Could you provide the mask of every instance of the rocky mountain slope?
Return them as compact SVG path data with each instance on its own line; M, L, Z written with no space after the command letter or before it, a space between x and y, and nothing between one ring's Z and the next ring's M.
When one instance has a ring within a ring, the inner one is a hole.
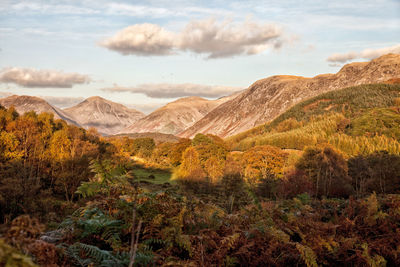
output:
M69 108L64 109L64 111L78 122L83 127L87 129L91 127L96 128L99 133L107 135L115 134L129 125L130 125L144 116L144 114L136 110L128 108L121 104L113 102L98 96L94 96L86 99L77 105Z
M166 105L160 108L121 131L121 133L138 133L155 132L167 134L176 134L181 132L192 125L218 106L234 97L235 93L233 96L224 97L216 100L209 100L199 97L189 97L181 98Z
M54 114L54 118L59 119L63 119L68 123L73 125L80 126L78 122L77 122L68 114L62 110L51 105L46 101L38 97L30 96L20 96L15 95L4 98L0 98L0 105L1 105L7 108L14 106L17 112L21 114L26 113L24 112L34 111L39 114L40 113L45 112Z
M271 120L295 104L301 101L325 92L336 90L341 88L363 84L377 83L384 82L391 79L400 77L400 54L389 54L380 57L369 62L354 63L346 64L337 74L325 74L316 76L312 78L307 78L296 76L278 75L257 81L246 90L233 99L224 103L216 108L192 126L178 135L181 137L192 137L197 133L210 133L225 137L247 130L257 125Z
M127 108L127 107L121 104L113 102L97 96L87 98L87 99L75 106L63 110L79 123L82 127L87 128L93 127L97 129L99 133L107 135L117 134L121 130L135 122L144 116L144 114L136 110Z

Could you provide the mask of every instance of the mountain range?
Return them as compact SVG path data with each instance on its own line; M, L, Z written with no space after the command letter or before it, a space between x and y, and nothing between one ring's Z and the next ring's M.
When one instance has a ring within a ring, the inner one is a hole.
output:
M273 119L293 105L311 97L327 92L355 85L377 83L384 82L391 79L400 77L400 54L388 54L375 59L370 62L364 62L345 64L337 74L325 74L316 76L312 78L308 78L297 76L280 75L271 77L257 81L235 98L226 102L213 110L192 126L177 136L191 138L197 133L208 133L217 135L221 137L227 137L249 129L255 126L269 121Z
M224 137L231 136L272 120L294 105L306 99L328 92L351 86L384 82L395 83L400 79L400 54L388 54L375 59L369 62L362 62L346 64L335 74L324 74L309 78L297 76L278 75L259 80L254 83L247 89L216 100L210 100L199 97L184 97L169 103L147 115L118 103L96 96L87 99L75 106L64 109L58 109L39 97L27 96L12 96L0 99L0 105L7 107L14 106L19 113L24 113L32 110L37 113L46 112L53 113L55 118L64 120L71 124L86 128L95 127L102 135L149 133L173 134L179 137L191 138L198 133L209 133Z
M178 134L194 124L196 122L201 119L216 107L234 98L238 94L234 94L228 97L224 97L214 100L209 100L199 97L184 97L170 103L156 110L150 114L136 122L122 131L122 133L137 133L156 132L175 135Z

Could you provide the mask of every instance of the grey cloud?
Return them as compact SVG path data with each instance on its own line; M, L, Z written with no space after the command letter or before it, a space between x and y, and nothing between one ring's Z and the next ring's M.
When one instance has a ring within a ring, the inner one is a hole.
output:
M327 61L332 62L339 62L343 63L356 59L366 59L370 60L389 53L400 53L400 44L389 47L388 47L377 49L366 49L360 52L355 52L341 53L337 53L332 55L327 58Z
M263 24L257 23L249 19L240 24L227 20L220 22L214 19L206 19L208 20L193 21L189 22L181 32L173 32L166 30L158 25L152 24L136 24L128 27L118 32L113 36L104 40L100 45L125 55L133 54L142 56L159 55L169 55L184 51L189 51L198 54L205 54L209 58L219 58L230 57L240 55L252 55L261 53L268 49L279 49L287 40L284 36L282 29L278 26L274 24Z
M90 82L90 78L86 75L75 73L66 73L58 71L52 70L39 70L27 68L18 68L14 67L12 68L7 68L3 69L0 73L0 82L5 83L13 83L24 87L35 88L43 88L47 87L54 88L70 88L77 84L84 84Z
M149 97L154 98L172 98L188 96L193 96L208 97L212 98L224 96L229 95L235 92L244 89L237 87L221 86L217 86L194 84L188 83L180 84L176 84L163 83L159 84L144 84L134 87L122 87L116 86L109 88L104 88L101 90L108 92L121 92L140 93L144 94Z

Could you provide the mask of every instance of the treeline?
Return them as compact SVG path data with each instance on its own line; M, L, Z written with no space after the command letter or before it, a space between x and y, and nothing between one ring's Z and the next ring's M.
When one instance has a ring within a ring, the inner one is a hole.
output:
M31 111L20 116L12 107L8 109L0 106L0 222L6 222L20 214L33 214L39 218L46 217L47 220L56 219L61 215L68 212L77 196L76 191L82 181L87 181L92 175L88 163L93 159L111 158L116 153L115 147L103 141L94 130L86 131L84 129L69 125L64 120L55 120L52 114L44 113L38 115Z
M259 197L277 199L292 198L299 194L306 193L314 197L345 197L354 196L361 197L375 192L380 194L399 193L400 189L400 155L385 145L383 137L376 137L371 139L383 140L383 144L377 143L381 149L364 150L360 154L360 147L369 147L370 143L363 144L364 137L359 137L355 145L349 144L355 153L346 153L345 149L340 150L336 147L342 147L346 144L341 138L335 145L316 142L300 148L304 150L282 149L276 146L266 145L258 145L244 152L236 151L230 151L227 143L218 136L197 134L193 140L183 139L178 143L163 143L156 146L151 139L118 139L113 141L117 147L122 147L125 152L132 156L144 157L147 163L161 167L173 169L173 178L192 192L196 192L225 195L224 190L230 191L234 194L234 191L227 189L226 184L237 183L241 185L238 195L243 195L243 191L247 187L255 192ZM327 119L318 119L315 127L315 122L311 122L310 132L314 129L324 129L325 133L334 132L345 117L339 114ZM279 124L281 129L286 130L288 126ZM291 122L289 127L298 126L295 122ZM296 143L303 139L289 139ZM232 199L234 195L228 195Z

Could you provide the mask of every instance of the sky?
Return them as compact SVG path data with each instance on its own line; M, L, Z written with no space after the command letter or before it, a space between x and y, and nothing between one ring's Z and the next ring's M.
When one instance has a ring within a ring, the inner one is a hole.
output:
M367 61L389 52L400 53L400 0L336 0L326 1L322 0L222 1L168 0L134 1L76 0L20 1L0 0L0 98L11 94L40 96L54 105L62 108L71 106L90 96L100 96L147 113L180 97L195 95L213 99L247 88L256 80L279 74L299 75L309 77L324 73L335 73L346 63L357 61Z

